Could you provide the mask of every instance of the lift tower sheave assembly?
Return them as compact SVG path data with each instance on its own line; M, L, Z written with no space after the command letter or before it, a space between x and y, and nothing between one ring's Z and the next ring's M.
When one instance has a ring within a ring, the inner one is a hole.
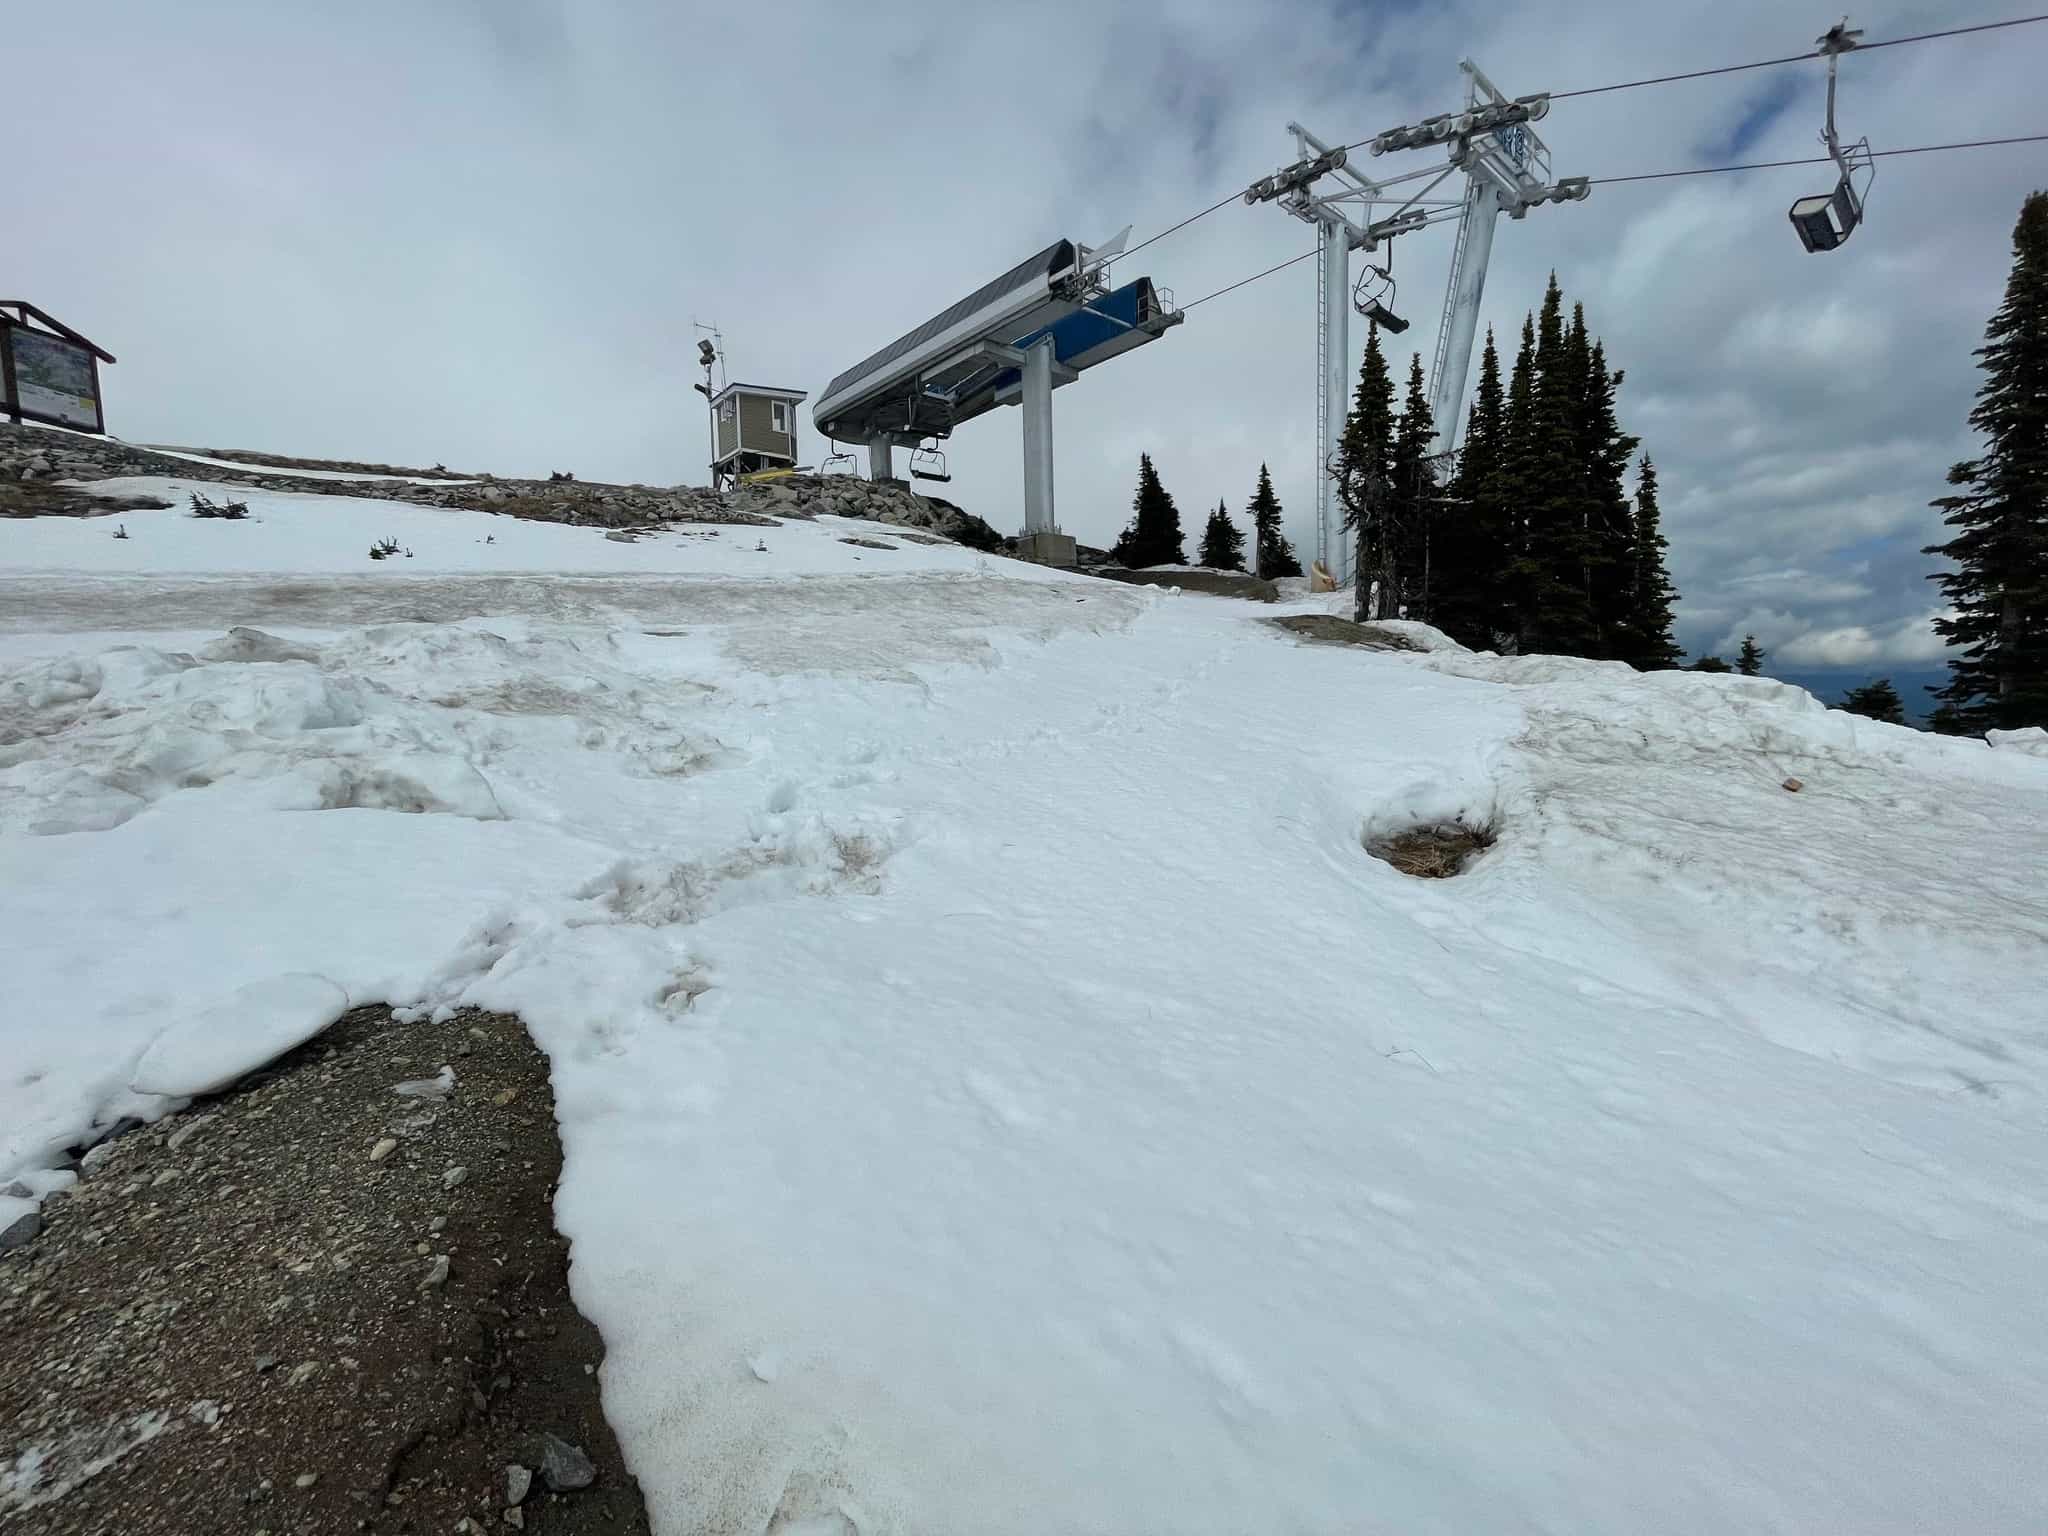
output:
M1548 114L1549 96L1545 93L1509 100L1470 59L1459 61L1466 80L1466 110L1377 135L1368 148L1373 155L1433 142L1450 142L1452 165L1467 176L1430 380L1435 435L1431 455L1446 455L1455 448L1496 220L1501 211L1519 221L1530 208L1546 202L1584 201L1591 187L1584 176L1552 180L1549 150L1530 125Z
M1328 147L1296 122L1287 126L1296 139L1297 161L1253 183L1244 194L1245 203L1274 202L1318 229L1320 245L1317 315L1317 558L1340 585L1351 580L1351 542L1343 538L1336 494L1334 452L1347 412L1349 377L1350 250L1374 251L1395 237L1456 217L1459 226L1431 376L1435 456L1447 455L1455 445L1496 216L1503 211L1518 219L1538 203L1585 199L1591 187L1585 177L1551 181L1548 150L1529 125L1548 113L1548 94L1507 99L1470 60L1461 60L1467 92L1464 109L1388 130L1366 142L1372 156L1441 144L1448 147L1448 162L1375 181L1350 166L1347 146ZM1397 320L1381 304L1360 306L1370 317ZM1340 180L1334 191L1317 193L1316 184L1332 174ZM1461 173L1466 183L1450 196L1444 184Z
M1052 392L1098 364L1156 340L1184 319L1170 292L1141 277L1110 289L1107 268L1123 249L1127 231L1093 249L1070 240L1057 241L832 379L814 409L816 427L831 439L867 444L871 479L893 478L893 448L943 440L960 425L1001 405L1022 406L1025 554L1052 563L1073 563L1073 541L1058 530L1054 509Z

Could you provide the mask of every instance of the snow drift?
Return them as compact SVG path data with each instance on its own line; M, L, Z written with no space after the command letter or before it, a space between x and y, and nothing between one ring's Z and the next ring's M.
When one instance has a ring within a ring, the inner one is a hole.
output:
M942 549L902 548L881 580L826 526L768 530L768 551L610 545L588 530L435 520L448 559L390 584L306 586L397 511L362 502L357 528L269 508L265 548L173 580L125 574L80 530L26 525L0 658L0 911L11 1005L0 1013L0 1171L46 1191L67 1142L264 1058L348 1000L516 1009L550 1055L567 1159L558 1203L579 1301L606 1335L605 1401L662 1531L2036 1530L2048 1489L2036 1428L2048 1403L2039 1277L2048 1271L2047 1012L2048 765L2023 742L1951 742L1850 718L1771 682L1467 653L1418 629L1419 655L1298 646L1239 604L1063 579ZM1483 816L1499 840L1456 881L1408 880L1363 846L1392 826ZM565 551L586 578L525 577Z

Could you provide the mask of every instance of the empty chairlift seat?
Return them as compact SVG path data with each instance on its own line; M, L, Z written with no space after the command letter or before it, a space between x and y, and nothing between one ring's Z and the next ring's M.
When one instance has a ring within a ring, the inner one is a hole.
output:
M1790 207L1789 216L1807 252L1824 252L1836 249L1848 239L1862 220L1861 202L1845 174L1832 193L1799 199Z

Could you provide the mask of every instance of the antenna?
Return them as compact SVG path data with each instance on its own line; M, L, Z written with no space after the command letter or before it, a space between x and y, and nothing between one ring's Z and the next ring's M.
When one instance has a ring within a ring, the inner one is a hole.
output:
M698 361L704 372L704 382L693 387L706 398L707 406L707 424L710 455L710 483L713 490L721 489L716 412L713 401L726 385L722 334L716 324L698 321L693 314L692 325L698 334ZM714 382L714 368L718 377Z
M692 320L693 329L701 335L707 335L712 339L710 343L700 342L700 356L706 360L707 369L712 358L716 360L718 371L717 387L723 388L728 381L726 376L722 333L715 322L699 322L693 315Z

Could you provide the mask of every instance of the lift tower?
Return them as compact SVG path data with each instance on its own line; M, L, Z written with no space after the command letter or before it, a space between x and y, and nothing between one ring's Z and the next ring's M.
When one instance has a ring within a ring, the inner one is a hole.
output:
M1343 538L1334 477L1335 446L1346 416L1349 387L1350 251L1373 251L1395 236L1457 217L1459 225L1431 377L1435 433L1432 455L1448 455L1455 443L1496 217L1501 211L1518 220L1540 203L1584 199L1591 189L1585 177L1551 180L1548 150L1529 125L1548 114L1548 93L1509 99L1468 58L1459 62L1466 79L1465 108L1388 130L1366 142L1371 155L1441 144L1448 147L1447 163L1375 181L1350 167L1348 146L1328 147L1296 122L1287 126L1296 139L1297 161L1251 184L1243 195L1246 203L1275 202L1319 231L1316 556L1340 585L1352 579L1350 541ZM1340 179L1336 189L1318 195L1315 184L1331 174ZM1443 189L1451 177L1463 174L1466 184L1453 196ZM1398 190L1419 182L1412 194Z

